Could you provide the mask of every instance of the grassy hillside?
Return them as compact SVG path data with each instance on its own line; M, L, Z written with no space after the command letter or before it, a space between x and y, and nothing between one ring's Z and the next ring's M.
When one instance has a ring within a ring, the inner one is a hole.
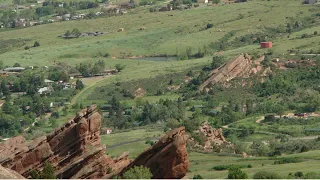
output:
M314 10L315 6L302 5L300 1L282 0L284 1L251 1L247 3L241 3L229 5L220 5L215 7L203 6L189 10L151 13L145 8L141 7L134 10L126 15L122 16L90 20L72 21L55 23L17 30L1 32L0 39L32 39L25 45L33 45L33 41L39 41L41 45L39 48L35 48L25 51L23 46L18 48L12 47L11 51L0 55L0 57L5 63L18 62L24 65L37 65L52 64L55 62L65 62L71 64L75 64L84 61L99 59L107 52L116 57L140 55L154 55L165 54L174 55L178 51L185 51L186 47L192 47L194 52L200 47L216 42L229 32L235 29L235 36L228 41L240 36L264 31L265 28L274 28L280 25L285 25L293 19L301 19L315 14ZM313 45L308 39L292 39L304 32L299 32L291 35L290 39L282 37L274 41L274 45L276 52L285 53L287 49L299 47L309 48L320 42L320 36L312 38ZM81 32L92 31L101 31L108 32L108 34L96 37L88 37L66 40L57 37L72 28L78 28ZM228 55L233 55L242 52L248 52L259 49L259 45L252 45L242 47L225 52ZM212 29L204 30L208 22L214 25ZM320 26L316 22L317 26L312 29L304 30L311 33ZM124 28L125 32L116 32L120 28ZM139 30L140 27L145 27L145 30Z

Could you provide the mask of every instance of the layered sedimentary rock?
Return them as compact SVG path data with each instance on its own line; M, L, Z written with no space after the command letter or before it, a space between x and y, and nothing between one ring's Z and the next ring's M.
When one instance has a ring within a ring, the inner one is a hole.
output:
M0 179L23 179L25 178L18 173L10 169L5 168L1 166L0 167Z
M106 155L106 148L100 145L100 129L102 120L100 114L98 113L95 105L94 105L76 114L76 117L72 119L63 126L47 136L40 137L30 142L28 142L21 136L10 139L0 144L0 163L3 167L11 169L27 178L31 170L42 170L46 162L50 163L54 169L55 176L62 179L75 178L73 179L86 178L109 178L120 175L128 169L135 165L141 165L149 168L155 178L182 178L186 173L188 169L188 156L186 148L186 140L184 128L174 130L162 138L153 146L140 155L135 161L128 159L128 153L124 153L120 157L113 159Z
M204 122L199 128L199 129L194 132L196 134L202 137L204 142L203 143L202 145L193 138L189 138L188 142L191 146L202 150L206 152L212 152L212 151L216 152L220 152L224 149L228 149L229 151L234 152L234 148L233 144L227 141L223 135L222 130L221 128L217 129L211 127L208 123L209 122Z
M121 175L127 170L134 166L141 166L148 167L153 175L152 179L153 178L158 179L172 179L183 178L186 174L188 170L189 166L189 162L188 158L187 147L186 149L187 138L185 134L185 130L184 126L179 128L175 129L160 139L158 142L138 156L138 157L125 168L124 168L120 174Z
M234 78L237 77L243 77L247 76L251 73L252 63L251 57L246 54L243 54L228 62L219 67L220 68L215 69L209 74L209 78L200 86L200 91L204 90L209 84L214 85L218 83L223 83L228 82Z
M30 170L41 170L46 162L52 164L55 170L55 173L58 178L93 178L102 177L105 173L107 161L113 161L105 155L105 148L101 147L92 149L87 147L94 146L100 146L100 138L101 116L96 110L96 106L92 106L78 113L76 117L72 119L62 127L50 134L36 139L26 144L24 137L18 137L12 138L0 145L1 152L0 157L0 163L5 167L12 169L28 178Z

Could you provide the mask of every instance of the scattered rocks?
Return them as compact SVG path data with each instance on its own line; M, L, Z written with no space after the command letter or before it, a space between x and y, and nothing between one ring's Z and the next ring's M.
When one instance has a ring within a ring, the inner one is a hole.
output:
M195 133L204 137L204 145L202 145L194 139L193 138L189 138L188 143L193 147L202 150L206 152L221 152L223 148L226 148L230 150L234 153L234 145L226 140L224 136L223 135L222 130L221 128L217 129L211 127L208 123L209 122L204 122L199 128L199 129L195 131Z

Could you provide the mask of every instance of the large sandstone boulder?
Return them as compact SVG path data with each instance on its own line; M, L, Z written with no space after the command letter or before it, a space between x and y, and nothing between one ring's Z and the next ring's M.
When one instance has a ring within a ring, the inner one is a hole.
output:
M185 135L185 130L183 126L179 128L175 129L160 139L158 142L138 156L138 157L125 168L124 168L120 174L121 175L127 170L135 166L141 166L148 167L153 175L153 178L158 179L172 179L183 178L186 174L189 167L189 163L187 149L186 147L187 139Z

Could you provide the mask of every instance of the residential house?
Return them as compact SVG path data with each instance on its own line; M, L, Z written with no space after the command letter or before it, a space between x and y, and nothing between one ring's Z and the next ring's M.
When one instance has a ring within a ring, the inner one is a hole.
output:
M54 83L54 81L46 79L45 78L44 83L50 85Z
M52 87L50 86L46 87L44 87L39 89L38 92L40 95L46 95L50 94L54 91Z
M305 4L314 4L318 1L316 0L305 0L304 3Z
M70 20L71 16L71 14L66 14L62 16L62 19L67 21Z
M208 3L208 0L197 0L197 3Z
M122 3L121 5L120 3L120 7L125 9L129 9L134 8L134 3Z
M64 7L64 3L60 3L59 5L58 3L58 7Z
M107 134L108 135L112 133L112 129L110 128L102 128L102 134Z
M8 67L10 68L5 68L4 71L11 72L21 72L25 70L25 68L21 67Z
M24 19L18 19L20 20L16 20L15 25L15 27L26 27L27 25L27 21Z

